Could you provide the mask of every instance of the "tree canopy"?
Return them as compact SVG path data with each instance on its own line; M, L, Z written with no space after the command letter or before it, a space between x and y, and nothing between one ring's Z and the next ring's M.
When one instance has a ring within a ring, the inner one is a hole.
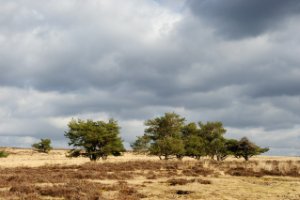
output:
M205 142L203 137L201 137L200 133L200 129L198 128L196 123L193 122L186 125L182 128L182 139L184 143L185 152L185 156L187 156L198 159L203 156L206 155L205 148Z
M120 128L117 122L113 119L111 119L107 122L102 121L84 120L79 119L77 120L73 119L68 123L69 130L65 133L65 137L69 138L69 145L73 146L74 148L70 150L69 155L67 156L74 157L82 156L84 157L88 157L89 159L94 161L100 159L98 158L106 159L108 155L112 155L117 156L122 154L125 150L123 146L122 141L119 135Z
M150 138L148 136L144 135L142 136L138 136L135 142L130 145L131 147L134 151L135 152L137 152L141 154L146 154L148 151L150 147L149 141L150 143Z
M251 142L247 138L243 138L239 141L232 139L228 139L224 137L226 130L223 126L222 122L218 121L205 123L201 122L197 123L193 122L186 124L184 118L175 113L165 113L164 116L158 117L145 121L146 128L143 136L139 136L135 142L131 146L134 152L141 153L148 153L152 155L157 155L161 159L167 159L176 157L181 159L183 156L187 156L198 159L204 156L208 156L213 159L221 161L232 155L238 158L243 157L246 161L252 156L261 154L269 150L266 148L261 148Z
M226 140L224 137L225 132L226 134L226 130L223 126L222 122L217 121L215 122L207 122L206 124L201 122L198 123L200 127L200 134L202 138L203 138L205 142L206 154L212 158L213 160L215 156L218 161L223 160L227 155L226 145Z
M162 157L167 160L171 157L176 157L181 158L184 154L184 145L181 139L182 133L181 131L184 124L185 119L181 117L175 113L165 113L164 116L148 120L145 123L146 127L144 137L147 138L150 144L148 149L150 154L159 156L162 160ZM134 150L138 150L136 147Z
M244 137L240 139L241 140L237 142L236 147L235 156L238 158L242 157L247 161L248 161L250 157L264 153L268 151L270 149L268 148L262 148L258 146L252 142L246 137Z

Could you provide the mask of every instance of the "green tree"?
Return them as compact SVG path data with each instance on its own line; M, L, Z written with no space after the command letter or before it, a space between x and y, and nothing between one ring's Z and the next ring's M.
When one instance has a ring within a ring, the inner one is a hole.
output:
M227 157L231 155L235 155L236 149L237 149L236 146L238 141L234 139L227 139L223 137L213 141L212 143L214 147L212 147L218 150L216 154L217 159L218 161L222 161L226 159Z
M185 149L185 155L193 158L200 159L200 157L204 156L206 155L205 148L205 142L203 138L201 137L199 128L198 128L196 123L192 122L194 123L190 123L184 126L182 130L182 138L184 143Z
M225 143L228 156L229 155L233 155L234 157L236 153L238 148L238 140L234 139L226 139L226 145Z
M34 149L35 150L39 152L45 153L49 153L50 151L51 150L52 150L51 144L51 140L49 139L41 139L40 142L32 144L32 146Z
M150 145L150 141L149 137L148 137L145 135L141 136L138 136L136 140L136 141L131 144L131 148L133 149L133 152L141 154L145 154L149 152Z
M170 136L166 136L166 137L158 139L151 145L149 150L151 155L157 155L161 160L163 156L165 160L168 160L170 158L175 157L179 159L180 159L184 156L185 152L184 149L184 145L183 141L179 138L172 137Z
M181 137L182 135L182 127L183 129L185 119L175 113L165 113L165 115L161 117L154 118L146 121L145 126L149 127L145 129L144 136L149 138L150 145L149 150L150 154L159 156L161 160L162 156L166 160L172 157L182 158L184 154L184 145Z
M226 139L224 137L225 132L226 134L226 130L223 126L222 122L208 122L205 124L201 122L199 122L200 130L200 134L203 139L204 138L206 155L210 156L213 160L216 157L217 160L220 161L227 157L226 143Z
M120 128L117 123L114 119L110 119L107 123L103 121L99 121L87 120L85 121L80 119L76 120L72 119L68 124L69 130L65 132L65 136L70 140L68 145L72 145L74 148L70 150L68 157L76 157L80 156L87 157L93 161L100 159L98 158L106 159L108 155L112 155L117 156L121 155L121 153L125 151L122 141L119 135Z
M243 157L247 162L252 156L259 155L268 151L270 149L268 148L262 148L258 146L249 140L248 138L244 137L238 141L236 148L235 156L238 158Z

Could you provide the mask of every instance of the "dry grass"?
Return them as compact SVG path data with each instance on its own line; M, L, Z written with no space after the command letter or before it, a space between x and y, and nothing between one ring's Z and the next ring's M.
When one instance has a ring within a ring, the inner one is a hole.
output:
M199 161L188 159L181 161L172 160L170 161L161 161L153 157L141 159L141 157L134 158L135 155L127 154L119 160L110 159L106 162L85 162L80 158L77 164L73 158L70 164L62 164L61 159L57 161L52 160L53 165L30 165L26 166L18 165L11 167L11 163L7 163L9 157L1 159L1 165L6 167L0 167L0 199L77 199L107 199L134 200L143 199L147 200L162 199L210 199L214 200L225 199L288 199L293 200L300 199L300 159L283 159L275 160L270 158L260 160L257 158L248 162L232 159L221 163L205 159ZM41 156L47 157L47 155L30 154L31 152L27 150L19 150L10 155L11 159L19 160L20 163L30 155L33 159L37 159ZM53 155L48 155L52 158L59 155L63 155L63 151L58 151Z

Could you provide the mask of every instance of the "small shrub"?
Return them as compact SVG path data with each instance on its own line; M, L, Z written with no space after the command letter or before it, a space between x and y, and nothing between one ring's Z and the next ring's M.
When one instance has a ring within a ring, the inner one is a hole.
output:
M157 177L155 173L151 171L146 175L147 180L148 179L157 179Z
M2 150L1 152L0 150L0 158L3 158L8 156L10 154L7 152Z
M198 175L206 176L210 175L214 173L214 171L210 169L197 166L193 166L192 168L183 170L182 173L183 174L187 176L200 176Z
M35 150L39 152L45 153L49 153L50 151L51 150L52 150L51 144L51 140L49 139L41 139L41 141L37 143L34 143L32 146L34 149Z
M177 189L176 194L181 195L187 195L192 193L192 191L182 190L178 190Z
M145 198L146 196L138 192L135 188L131 187L128 186L126 182L119 182L120 190L119 188L118 198L116 199L123 200L138 200L142 198Z
M252 170L241 167L236 167L238 168L229 169L226 173L232 176L241 176L256 177L262 177L264 174L260 172L256 172Z
M34 187L30 185L14 185L16 186L12 186L9 191L13 193L21 193L28 194L36 192L34 191Z
M167 180L167 184L168 182L170 186L183 185L185 185L191 182L191 181L186 179L180 178L176 179L171 179Z
M197 182L201 184L211 184L213 183L209 180L202 179L198 179Z

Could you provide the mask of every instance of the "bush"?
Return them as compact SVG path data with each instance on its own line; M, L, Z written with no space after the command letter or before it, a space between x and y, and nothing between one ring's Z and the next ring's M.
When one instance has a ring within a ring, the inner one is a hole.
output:
M167 183L171 186L181 185L185 185L189 183L194 182L194 180L190 180L182 178L179 178L177 179L174 178L172 179L167 180Z
M51 144L51 140L49 139L41 139L41 141L37 143L34 143L32 146L34 149L35 150L39 152L45 153L49 153L50 151L51 150L52 150Z
M8 156L9 154L9 153L3 150L1 151L0 152L0 158L3 158Z

